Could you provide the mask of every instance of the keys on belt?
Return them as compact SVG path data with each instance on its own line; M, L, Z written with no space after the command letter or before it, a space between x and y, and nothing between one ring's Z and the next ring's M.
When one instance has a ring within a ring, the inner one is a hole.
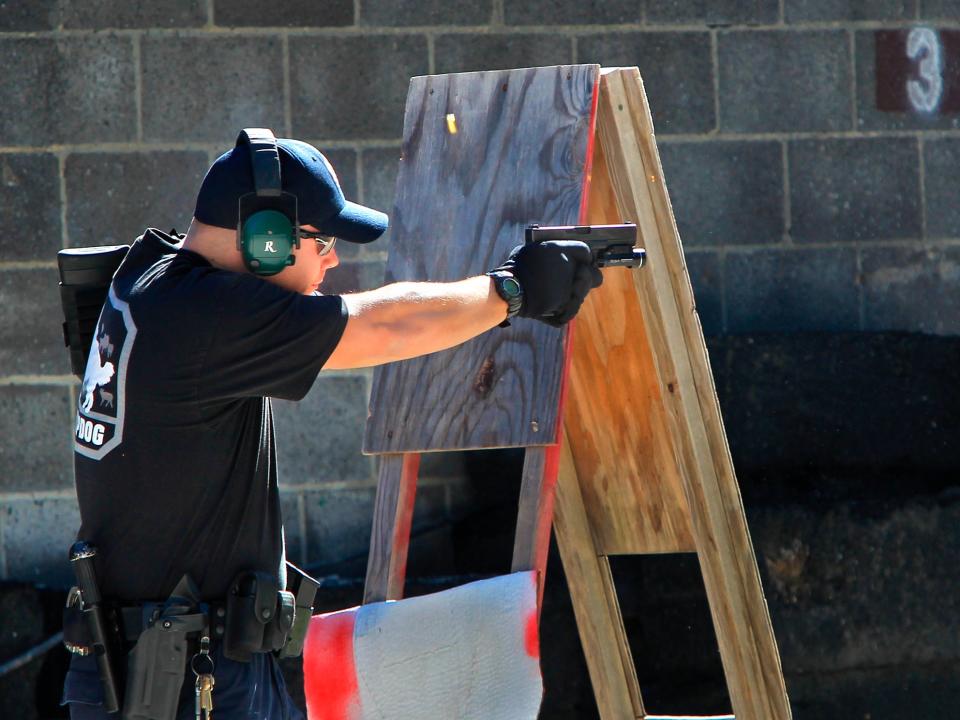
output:
M195 720L212 720L213 704L212 692L215 683L214 674L215 665L209 654L210 638L205 635L200 640L200 650L191 658L190 667L196 677L195 688Z

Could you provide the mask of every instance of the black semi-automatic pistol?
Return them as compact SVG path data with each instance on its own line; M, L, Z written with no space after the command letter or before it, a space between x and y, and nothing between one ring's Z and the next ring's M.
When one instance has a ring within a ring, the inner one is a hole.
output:
M582 241L590 247L594 263L597 267L620 266L632 268L643 267L646 255L644 248L635 247L637 239L637 225L632 223L609 225L567 226L543 226L536 224L528 226L525 231L525 243L541 242L549 240L569 240Z

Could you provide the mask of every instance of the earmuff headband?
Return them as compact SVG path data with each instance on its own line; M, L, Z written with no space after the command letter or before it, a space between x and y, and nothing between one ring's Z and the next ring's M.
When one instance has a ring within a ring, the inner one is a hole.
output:
M280 196L282 192L280 169L280 160L275 136L271 130L264 128L249 128L242 130L238 138L238 144L242 141L246 141L250 149L256 194L261 197L273 197Z

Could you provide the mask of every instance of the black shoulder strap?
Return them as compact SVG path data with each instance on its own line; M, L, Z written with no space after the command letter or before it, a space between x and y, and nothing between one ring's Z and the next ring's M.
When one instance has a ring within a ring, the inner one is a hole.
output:
M237 146L245 142L249 147L252 164L256 194L260 196L280 196L282 191L280 171L280 161L275 137L271 130L263 128L247 128L242 130L237 140Z

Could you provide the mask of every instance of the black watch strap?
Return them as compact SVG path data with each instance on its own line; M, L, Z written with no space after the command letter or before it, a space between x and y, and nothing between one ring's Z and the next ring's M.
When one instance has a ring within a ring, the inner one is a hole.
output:
M507 270L495 270L485 273L492 278L496 292L501 298L507 302L508 309L506 318L499 327L506 327L510 325L509 320L518 314L523 304L523 288L513 273Z

